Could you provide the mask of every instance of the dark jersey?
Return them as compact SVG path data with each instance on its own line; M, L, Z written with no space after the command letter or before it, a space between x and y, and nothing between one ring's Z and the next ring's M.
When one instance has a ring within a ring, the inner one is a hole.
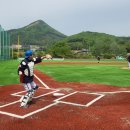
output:
M33 81L34 73L34 65L41 62L43 60L39 57L37 58L33 58L32 60L26 59L22 60L18 68L18 73L19 75L22 71L23 80L23 83L29 83Z
M97 60L100 61L100 57L98 55Z
M128 62L130 62L130 56L127 57Z

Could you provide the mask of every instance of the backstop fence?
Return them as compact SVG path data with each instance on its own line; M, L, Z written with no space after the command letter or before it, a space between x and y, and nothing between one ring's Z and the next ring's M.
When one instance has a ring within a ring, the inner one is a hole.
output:
M10 48L11 50L10 43L10 36L7 31L4 30L1 26L0 24L0 60L5 60L10 59Z

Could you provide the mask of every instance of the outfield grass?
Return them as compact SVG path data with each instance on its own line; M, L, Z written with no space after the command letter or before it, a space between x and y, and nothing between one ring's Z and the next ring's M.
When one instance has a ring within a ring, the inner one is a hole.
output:
M130 86L130 70L126 69L122 69L123 66L119 65L120 66L114 65L115 66L109 65L43 65L38 65L36 68L45 73L53 77L54 77L55 80L67 82L82 82L93 83L97 83L116 86L122 87L126 87Z
M51 76L55 79L59 81L70 82L78 82L97 83L111 85L122 87L126 87L130 86L130 70L126 69L122 69L122 67L127 67L127 62L125 61L117 61L103 60L105 61L100 61L105 63L110 62L124 63L125 64L113 65L106 65L96 64L88 65L90 64L80 65L81 64L75 65L65 65L61 64L47 65L37 65L36 68L45 73ZM0 61L0 86L5 85L11 84L15 84L19 83L19 79L17 74L17 70L19 62L20 61L14 60L10 60L12 61ZM86 60L66 60L62 62L68 61L67 62L77 61L75 62L86 62ZM93 62L97 62L96 60L94 61L93 59ZM48 61L51 62L55 62L53 61ZM87 60L88 62L90 61L88 60ZM58 62L60 61L55 61Z

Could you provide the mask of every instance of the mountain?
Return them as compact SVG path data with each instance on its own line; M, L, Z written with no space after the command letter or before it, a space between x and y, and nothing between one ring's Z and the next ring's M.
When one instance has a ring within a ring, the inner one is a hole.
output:
M130 40L130 37L119 37L112 35L104 33L95 32L85 31L87 32L82 32L74 35L68 36L68 37L63 40L65 40L69 42L83 41L84 40L89 41L87 40L98 42L99 41L103 41L101 42L105 41L104 42L109 40L112 41L122 41L120 40L125 41L126 41Z
M70 36L69 36L65 38L61 41L59 42L63 43L67 43L65 44L69 45L70 49L74 51L75 52L81 53L82 52L89 52L94 56L102 55L105 58L109 58L113 57L117 55L121 55L125 56L127 51L127 53L130 53L130 37L119 37L112 35L111 35L104 33L95 32L85 31L87 32L83 32ZM82 56L80 55L78 58L79 58Z
M102 44L106 43L107 44L116 43L122 45L120 44L124 44L129 41L130 41L130 37L119 37L112 35L104 33L95 32L85 31L87 32L83 32L70 36L67 37L62 40L63 41L69 44L82 43L83 45L83 46L87 44L88 46L88 44L92 46L95 44L99 45Z
M41 20L37 20L39 21L36 21L24 27L17 29L8 30L8 31L10 34L11 40L11 44L17 44L18 34L20 38L20 44L25 45L42 45L47 46L45 45L51 44L60 40L66 37L67 36L63 34L53 28L43 21Z

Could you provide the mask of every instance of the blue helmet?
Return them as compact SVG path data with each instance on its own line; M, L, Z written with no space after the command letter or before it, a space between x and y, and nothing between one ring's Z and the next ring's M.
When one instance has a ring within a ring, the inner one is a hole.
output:
M33 53L33 51L32 50L27 50L25 53L25 58L29 58L29 55L30 57Z

